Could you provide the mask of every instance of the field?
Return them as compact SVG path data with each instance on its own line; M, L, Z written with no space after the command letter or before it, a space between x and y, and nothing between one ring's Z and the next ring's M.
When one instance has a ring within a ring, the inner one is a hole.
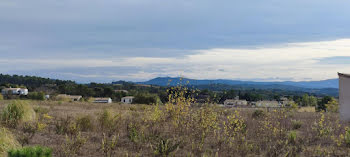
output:
M172 104L157 106L131 104L133 105L117 104L96 104L85 102L32 101L24 102L31 106L36 112L36 117L35 121L20 122L15 126L2 125L10 131L23 146L31 146L38 145L53 148L53 156L89 156L93 157L100 156L349 156L350 134L346 132L348 124L339 120L338 113L298 112L292 109L275 109L271 110L230 108L218 107L214 105L190 106L188 101L179 99ZM13 103L22 103L6 100L2 100L0 104L1 113L7 105ZM34 131L28 131L29 126L34 126Z

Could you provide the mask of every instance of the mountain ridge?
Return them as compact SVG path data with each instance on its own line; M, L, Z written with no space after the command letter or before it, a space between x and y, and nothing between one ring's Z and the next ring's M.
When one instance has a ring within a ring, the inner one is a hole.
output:
M196 86L201 85L220 84L233 85L271 85L275 85L292 86L296 87L313 89L334 88L339 88L339 83L338 79L332 79L317 81L294 81L272 82L265 82L245 81L239 80L217 79L212 79L214 80L205 79L201 80L185 78L175 77L159 77L143 82L137 82L135 83L142 84L152 85L165 86L174 86L179 84L188 85L192 85Z

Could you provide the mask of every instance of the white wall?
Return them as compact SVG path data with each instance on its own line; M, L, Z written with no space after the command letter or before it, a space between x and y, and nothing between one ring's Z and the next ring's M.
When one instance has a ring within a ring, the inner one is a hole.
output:
M350 120L350 79L349 77L341 76L340 74L339 79L339 95L340 111L340 115L342 120Z

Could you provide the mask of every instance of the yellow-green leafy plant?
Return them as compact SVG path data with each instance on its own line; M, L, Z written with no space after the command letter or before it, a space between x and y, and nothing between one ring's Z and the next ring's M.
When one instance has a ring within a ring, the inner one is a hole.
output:
M142 129L140 125L141 124L134 123L130 123L127 125L127 129L128 137L129 138L131 142L135 143L139 143L143 141L145 139L143 130Z
M62 151L60 152L62 157L71 157L78 156L79 152L81 151L81 149L83 146L87 141L87 139L83 137L82 136L80 132L74 136L70 137L69 138L66 134L66 138L65 141L61 146Z
M350 144L350 129L348 128L346 128L345 134L344 137L345 143L349 148Z
M332 129L329 125L326 124L325 114L322 112L319 114L321 115L319 119L313 124L312 129L312 130L316 132L318 138L326 137L327 136L331 133Z
M165 106L168 113L175 127L186 125L186 121L183 119L187 119L190 113L190 108L191 104L195 102L195 100L193 97L193 91L179 85L180 86L173 87L169 90L166 91L169 93L168 100L168 104L167 102Z
M75 136L79 133L79 131L76 123L75 123L73 118L69 116L65 117L67 118L61 118L60 120L56 120L55 123L55 130L57 134L69 135L70 137Z
M325 105L328 112L338 112L339 110L339 103L333 98L326 104Z
M119 134L118 136L114 135L111 137L106 136L103 132L103 138L101 143L101 147L100 149L105 157L110 157L114 156L115 151L117 147Z
M35 112L32 107L28 102L24 101L13 101L5 107L1 114L1 121L6 125L13 128L17 127L17 125L21 122L35 121L36 120L36 116Z
M98 114L98 118L97 118L101 129L102 129L103 132L107 133L108 136L111 136L115 134L120 128L121 121L121 116L120 114L116 114L111 111L112 110L105 109L105 110Z
M199 146L200 150L201 150L205 141L205 140L209 134L214 135L216 134L216 130L218 129L218 115L216 111L214 111L214 108L209 106L205 106L205 107L200 108L197 112L194 117L194 122L192 127L194 130L193 132L197 134L198 139L200 139Z
M288 143L295 144L297 140L297 132L295 131L290 131L288 134Z
M292 123L292 128L295 130L299 129L299 127L300 129L303 123L301 121L297 120L293 120L291 121Z
M20 143L16 140L15 136L8 130L5 128L0 126L0 156L5 156L7 152L8 151L12 149L20 148L21 147Z
M244 135L246 132L247 131L246 128L247 127L245 122L242 117L241 117L239 112L236 110L234 113L226 117L226 122L225 120L223 124L224 128L224 133L226 136L226 140L229 144L233 144L232 143L239 135L244 136Z
M93 119L92 116L88 115L83 115L85 116L81 116L76 119L76 123L79 130L84 132L89 131L95 130L94 129Z
M168 139L160 139L156 147L155 146L154 154L155 156L160 157L166 157L168 156L177 149L180 144L180 142L176 142L172 140Z

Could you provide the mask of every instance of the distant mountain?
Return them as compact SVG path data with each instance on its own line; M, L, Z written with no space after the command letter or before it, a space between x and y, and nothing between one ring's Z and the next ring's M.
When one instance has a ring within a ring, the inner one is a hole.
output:
M228 80L223 79L211 80L197 80L193 79L183 78L175 77L177 78L165 77L157 77L159 78L152 79L148 81L142 82L137 82L140 84L145 84L163 86L168 86L168 85L172 86L180 84L187 85L197 86L202 85L218 84L229 85L252 86L263 87L280 87L287 88L292 86L294 87L315 89L332 88L338 88L339 84L338 79L334 79L319 81L309 81L295 82L291 81L279 82L258 82L250 81Z

